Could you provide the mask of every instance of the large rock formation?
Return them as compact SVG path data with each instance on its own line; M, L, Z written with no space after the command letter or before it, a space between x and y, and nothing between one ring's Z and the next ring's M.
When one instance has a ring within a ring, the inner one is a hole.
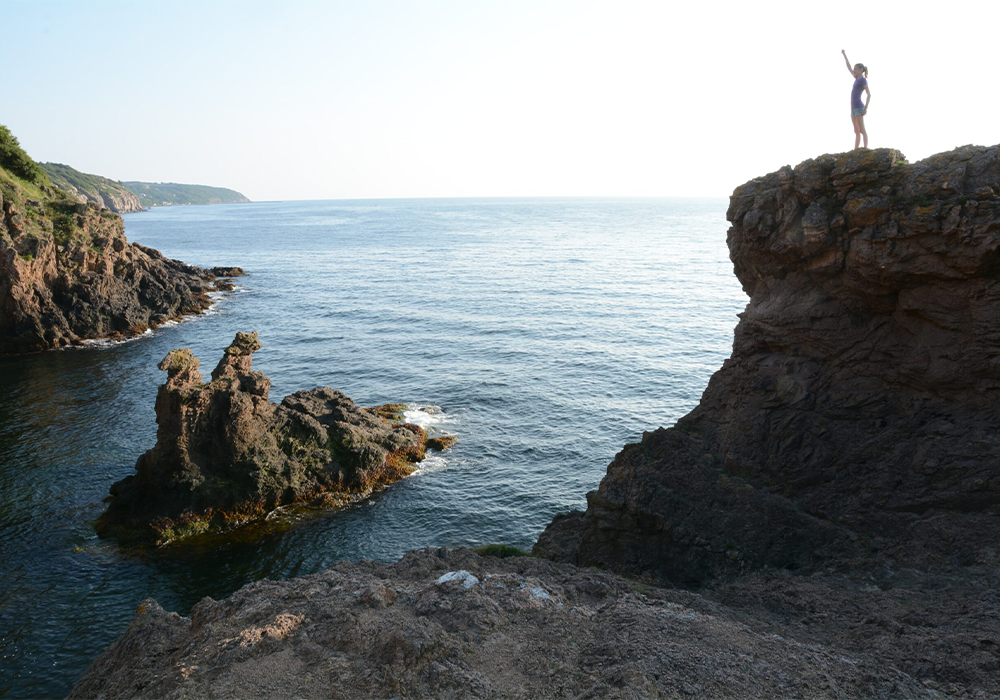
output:
M750 299L735 332L732 356L712 378L699 406L674 427L647 433L616 456L598 490L588 495L588 511L557 518L540 539L537 554L693 586L762 567L808 571L821 566L865 568L879 562L924 569L996 562L1000 520L1000 210L1000 148L965 147L910 165L894 150L862 150L814 159L752 181L734 190L727 216L731 224L728 240L735 271Z
M385 420L377 409L358 408L344 394L326 387L293 393L277 405L269 401L270 380L261 372L251 370L252 354L261 347L256 333L238 333L206 384L202 382L198 360L186 349L170 351L159 366L168 372L167 382L160 387L156 402L157 444L137 460L136 474L112 485L110 506L97 524L99 534L127 541L152 541L161 543L193 534L230 529L264 516L281 505L318 501L328 504L341 504L356 500L415 471L415 463L424 458L428 435L419 426Z
M184 314L200 312L210 304L206 292L232 286L217 279L216 273L165 258L158 251L127 242L121 217L92 203L77 203L51 185L45 173L22 150L6 128L0 126L0 353L28 352L75 343L92 338L125 339ZM237 267L224 272L243 273Z
M154 600L143 601L127 631L82 676L69 698L287 698L739 698L743 700L785 698L902 700L945 697L883 661L837 649L799 643L737 621L720 606L687 592L637 587L620 577L526 557L480 557L467 550L426 550L407 554L395 565L341 562L325 572L284 582L263 581L246 586L225 601L202 600L187 617L165 612Z

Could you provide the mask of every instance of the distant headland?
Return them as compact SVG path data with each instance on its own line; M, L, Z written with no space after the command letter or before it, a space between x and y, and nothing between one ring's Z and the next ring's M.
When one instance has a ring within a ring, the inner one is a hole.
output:
M202 185L132 181L122 182L98 175L85 173L65 164L47 162L39 164L54 185L81 203L91 202L119 214L135 212L154 207L197 204L244 203L252 201L241 193L231 189Z
M163 206L171 206L197 204L239 203L247 203L252 201L241 193L231 189L210 186L172 183L161 183L130 181L120 183L136 195L144 208Z

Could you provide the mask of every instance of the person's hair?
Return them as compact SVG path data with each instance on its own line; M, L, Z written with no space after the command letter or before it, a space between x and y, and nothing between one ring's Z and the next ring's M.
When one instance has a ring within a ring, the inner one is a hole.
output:
M865 65L861 63L857 63L854 67L856 69L861 69L863 72L865 77L867 78L868 76L868 69Z

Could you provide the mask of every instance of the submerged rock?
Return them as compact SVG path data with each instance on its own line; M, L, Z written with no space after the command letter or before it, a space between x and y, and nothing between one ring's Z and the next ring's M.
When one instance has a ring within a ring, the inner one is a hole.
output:
M534 552L557 559L648 576L664 582L695 586L765 567L807 572L832 567L862 570L884 565L925 570L996 562L1000 519L1000 148L969 146L908 165L897 151L884 149L823 156L748 182L734 191L727 216L732 225L727 238L736 273L751 299L735 331L732 355L712 378L698 407L671 428L652 431L616 456L598 490L588 494L588 511L555 519L540 539Z
M136 474L112 485L110 505L96 526L99 534L124 540L164 542L191 534L229 529L262 517L281 505L306 502L347 503L411 474L424 455L428 436L418 425L389 423L373 409L360 408L341 393L327 387L293 393L277 405L269 401L270 380L261 372L252 370L252 354L262 347L256 333L238 333L211 375L211 382L203 383L198 361L188 349L172 350L158 366L169 375L156 396L157 444L137 460Z

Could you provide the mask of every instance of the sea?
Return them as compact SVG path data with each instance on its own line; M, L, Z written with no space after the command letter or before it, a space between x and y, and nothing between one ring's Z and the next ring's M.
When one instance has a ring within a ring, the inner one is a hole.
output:
M555 514L584 507L617 452L648 430L671 425L696 405L710 377L730 353L734 326L747 301L727 255L726 199L544 199L298 201L160 208L124 216L127 238L198 266L242 266L247 272L233 293L217 294L211 310L122 343L95 342L78 347L0 359L0 697L64 697L93 659L125 631L139 604L148 597L183 615L206 595L219 600L256 579L285 579L321 571L340 559L393 561L412 548L509 544L528 550ZM298 390L326 385L342 391L360 405L407 403L407 420L459 438L453 449L429 457L414 475L345 510L277 513L266 525L151 550L128 550L96 537L93 527L112 483L134 472L135 460L156 441L155 394L165 375L155 366L172 348L189 347L209 373L237 332L257 330L263 345L253 364L272 379L272 401Z

